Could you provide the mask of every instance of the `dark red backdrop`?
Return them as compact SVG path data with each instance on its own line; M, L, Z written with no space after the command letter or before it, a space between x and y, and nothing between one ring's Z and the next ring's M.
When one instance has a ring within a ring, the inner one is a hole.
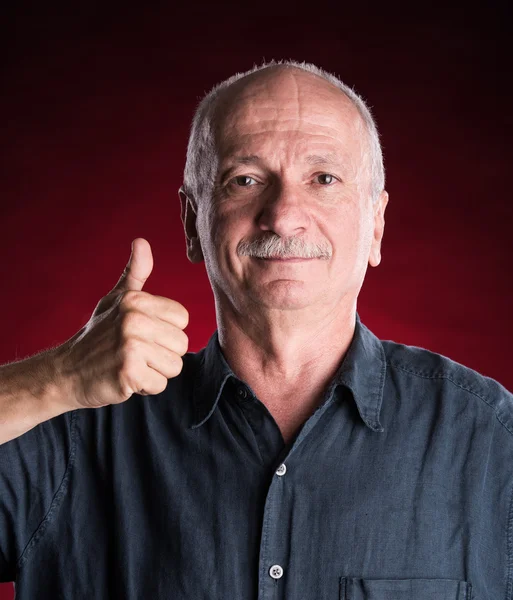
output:
M0 363L23 357L66 340L86 322L100 297L115 284L130 255L130 241L138 235L150 240L156 265L144 290L180 300L190 311L190 350L202 348L215 327L212 294L202 265L192 266L186 261L177 192L181 180L189 123L198 98L217 81L271 57L307 60L334 72L363 95L372 106L382 134L390 199L387 210L382 266L369 270L359 301L361 319L381 338L427 347L466 364L513 389L511 340L513 333L512 304L512 98L507 8L489 4L486 12L472 13L453 8L435 16L376 10L366 5L358 15L337 3L307 8L236 7L222 13L200 8L109 9L91 2L53 10L18 5L3 17L3 87L0 102L2 152L0 187L0 269L2 333L0 340ZM0 585L0 600L10 600L12 585Z

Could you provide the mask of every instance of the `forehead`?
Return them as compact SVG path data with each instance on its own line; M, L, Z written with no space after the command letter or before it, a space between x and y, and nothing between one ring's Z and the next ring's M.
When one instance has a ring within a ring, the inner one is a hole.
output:
M310 143L326 143L348 150L353 146L355 151L359 151L361 142L365 135L361 116L354 105L341 90L323 78L296 70L288 69L267 73L261 71L240 80L222 92L217 102L214 116L216 144L219 154L226 155L252 144L272 139L300 139L306 152Z

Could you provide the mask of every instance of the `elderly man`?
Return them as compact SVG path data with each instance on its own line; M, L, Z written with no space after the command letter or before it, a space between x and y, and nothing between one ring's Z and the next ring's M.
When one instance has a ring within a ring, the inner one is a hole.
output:
M193 121L180 197L189 260L204 261L214 294L218 329L199 353L187 353L187 310L172 300L142 291L154 264L147 240L134 239L132 256L116 287L100 301L89 322L63 345L0 369L0 581L16 581L17 599L123 599L458 600L513 599L513 396L497 382L429 350L379 340L358 318L357 299L368 265L378 266L387 198L378 132L365 103L346 85L313 65L285 62L266 64L221 83L201 101Z

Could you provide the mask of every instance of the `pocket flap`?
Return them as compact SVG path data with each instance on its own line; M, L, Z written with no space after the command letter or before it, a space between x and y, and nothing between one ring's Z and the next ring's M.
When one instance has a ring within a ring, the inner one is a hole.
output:
M450 579L371 579L343 577L340 580L340 600L471 600L471 586L468 582Z

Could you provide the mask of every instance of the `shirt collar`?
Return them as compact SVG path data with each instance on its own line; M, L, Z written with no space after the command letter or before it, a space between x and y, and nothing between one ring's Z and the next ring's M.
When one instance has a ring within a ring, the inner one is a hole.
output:
M384 431L379 419L382 402L386 368L385 353L381 342L361 321L356 312L355 330L350 346L333 380L334 386L343 385L351 391L361 417L364 422L371 430L380 432ZM194 412L195 416L192 428L199 427L209 419L216 407L226 382L231 377L239 381L228 364L222 352L216 330L211 337L206 347L200 351L201 357L198 371L195 379L193 393Z

